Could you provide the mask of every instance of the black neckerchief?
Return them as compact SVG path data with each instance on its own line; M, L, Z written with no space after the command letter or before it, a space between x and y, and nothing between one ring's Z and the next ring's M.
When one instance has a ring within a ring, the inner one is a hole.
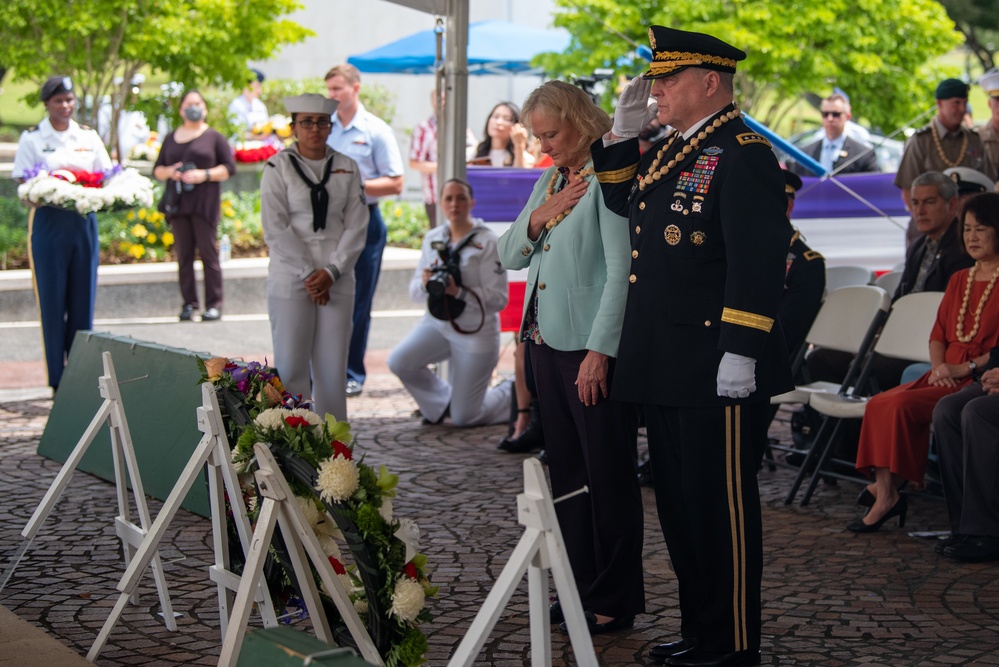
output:
M314 184L306 175L293 154L289 153L289 158L294 168L303 181L309 186L313 213L313 229L315 233L321 229L325 229L329 198L326 186L329 179L334 158L330 158L326 164L322 180L319 184Z

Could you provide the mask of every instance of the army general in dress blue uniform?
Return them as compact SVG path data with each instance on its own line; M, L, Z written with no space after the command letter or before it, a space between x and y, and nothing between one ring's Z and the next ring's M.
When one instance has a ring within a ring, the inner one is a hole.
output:
M792 389L786 344L777 318L792 230L786 216L785 181L768 141L747 127L733 103L732 76L745 53L711 36L654 26L648 31L654 56L649 71L629 84L622 94L612 131L592 145L594 165L608 208L628 216L632 246L630 284L611 398L644 404L659 517L679 585L681 616L680 638L652 649L652 660L678 667L760 664L762 551L762 523L756 474L766 443L770 396ZM675 130L641 157L636 136L654 112Z

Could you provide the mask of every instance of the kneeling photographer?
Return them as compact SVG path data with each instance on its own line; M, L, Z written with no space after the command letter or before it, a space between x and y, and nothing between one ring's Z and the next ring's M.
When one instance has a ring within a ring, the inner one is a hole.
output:
M423 240L421 259L410 285L410 296L414 302L427 304L427 311L417 325L392 352L388 360L389 369L397 375L416 401L425 423L439 425L448 414L455 427L505 423L509 417L511 384L507 381L491 390L488 385L499 356L499 313L506 305L508 300L506 271L499 262L496 236L485 224L470 217L474 201L471 186L463 180L451 179L444 184L438 201L449 223L428 231ZM427 366L446 360L450 361L447 380L437 377Z

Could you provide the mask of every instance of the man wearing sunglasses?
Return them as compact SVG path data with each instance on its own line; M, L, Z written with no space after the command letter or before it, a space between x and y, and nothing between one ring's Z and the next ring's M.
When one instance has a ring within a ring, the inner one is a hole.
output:
M912 182L919 175L929 171L942 172L951 167L964 166L980 172L994 181L996 177L996 166L986 151L982 139L976 131L965 126L964 122L967 106L969 85L960 80L951 78L941 82L936 89L937 114L927 125L917 131L906 143L901 162L893 184L900 188L903 201L908 209L910 203ZM921 234L911 219L906 236L906 246Z
M852 118L850 106L844 97L837 93L822 100L820 107L824 135L821 139L803 147L802 151L816 160L830 173L841 174L879 171L876 155L872 148L850 137L846 131L847 123ZM787 168L794 173L800 175L813 175L808 169L797 163L792 163Z

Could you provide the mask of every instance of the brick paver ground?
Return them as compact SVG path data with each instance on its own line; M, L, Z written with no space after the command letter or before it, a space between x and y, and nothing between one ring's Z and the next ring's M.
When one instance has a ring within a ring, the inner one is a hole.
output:
M924 497L913 497L905 532L891 526L874 535L853 535L843 528L856 514L856 485L822 486L810 507L785 507L782 499L792 479L789 470L761 471L766 539L764 585L764 665L999 665L999 564L964 565L934 555L930 541L908 537L908 531L945 529L943 503ZM446 426L424 427L409 416L414 405L393 376L375 375L366 383L364 395L351 401L353 429L370 462L383 463L402 476L394 512L419 522L435 583L441 585L441 595L431 606L436 620L424 626L430 642L429 665L443 665L464 634L522 532L516 521L515 496L522 488L522 457L502 454L494 448L505 430L501 427L460 430ZM0 598L0 603L85 655L117 597L115 586L124 568L112 526L115 498L113 485L79 472ZM217 600L206 570L212 559L209 521L181 510L163 547L179 631L167 632L156 615L158 605L150 576L144 580L140 607L129 607L97 663L101 665L214 665L220 645ZM20 541L19 533L60 466L34 453L52 402L46 399L0 404L0 554L4 565ZM658 642L675 639L678 628L677 591L658 527L652 490L644 489L646 521L645 574L648 613L639 617L632 631L594 638L598 656L603 665L646 665L645 653ZM522 583L486 645L478 664L517 666L530 664L526 582ZM574 665L567 637L556 633L553 638L554 665ZM787 426L777 425L772 435L787 439Z

